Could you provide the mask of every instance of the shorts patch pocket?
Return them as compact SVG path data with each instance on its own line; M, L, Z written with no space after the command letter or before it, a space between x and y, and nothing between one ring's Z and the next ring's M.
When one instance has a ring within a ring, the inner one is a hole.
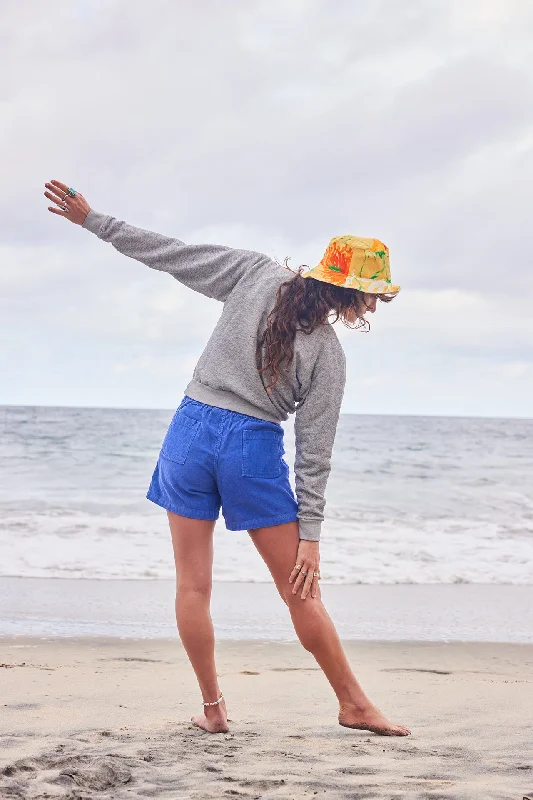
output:
M180 464L184 464L186 460L192 444L199 431L201 425L200 421L188 416L179 409L175 414L171 422L161 448L161 455L174 462Z
M243 429L242 434L242 477L277 478L282 474L283 466L282 456L284 452L283 447L283 431Z

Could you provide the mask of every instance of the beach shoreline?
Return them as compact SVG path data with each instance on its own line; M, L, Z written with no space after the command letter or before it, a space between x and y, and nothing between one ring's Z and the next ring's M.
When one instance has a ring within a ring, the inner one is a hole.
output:
M533 586L501 584L336 584L320 583L323 601L343 640L398 641L469 641L533 643ZM175 580L112 580L53 578L0 578L0 635L59 636L112 636L154 639L175 636L174 602ZM297 641L289 614L273 583L213 582L212 615L217 639Z
M533 645L455 642L344 642L348 657L367 694L393 721L405 724L413 731L410 737L389 737L341 728L336 722L337 700L312 655L295 642L230 640L216 642L217 670L231 721L229 735L210 735L192 726L189 716L201 712L201 696L185 652L176 634L175 638L145 639L102 637L0 637L2 688L0 797L106 797L217 798L233 795L258 798L361 797L520 798L533 787L533 762L530 757Z

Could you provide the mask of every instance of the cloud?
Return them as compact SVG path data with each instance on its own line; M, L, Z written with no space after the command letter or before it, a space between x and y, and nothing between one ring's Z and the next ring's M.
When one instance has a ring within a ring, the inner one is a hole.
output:
M483 0L438 2L373 0L355 6L347 0L236 0L230 6L210 0L202 3L57 0L47 4L6 0L0 39L5 67L0 82L5 115L0 140L6 158L0 208L1 363L10 379L0 401L39 401L49 374L63 376L43 393L51 399L90 397L101 403L130 400L137 375L137 395L147 405L160 405L175 358L177 381L186 378L219 316L220 306L115 253L110 246L47 212L43 183L55 177L77 187L97 210L187 241L212 241L264 251L280 260L290 255L292 266L317 263L330 236L348 232L378 236L390 246L394 280L402 285L402 294L391 306L379 309L365 347L377 357L377 348L393 349L417 383L427 374L465 384L460 362L483 365L484 374L509 382L518 381L530 402L531 327L529 308L533 299L529 210L533 200L533 70L530 57L533 9L526 0ZM364 380L369 407L380 405L391 370L375 365ZM77 351L94 367L90 387L71 389ZM37 340L45 370L37 382L23 371ZM497 410L482 382L471 387L477 408ZM526 401L500 396L501 413L514 413ZM429 411L441 403L428 393L422 395ZM397 398L388 391L384 408L394 412ZM345 407L357 406L350 392L347 388Z

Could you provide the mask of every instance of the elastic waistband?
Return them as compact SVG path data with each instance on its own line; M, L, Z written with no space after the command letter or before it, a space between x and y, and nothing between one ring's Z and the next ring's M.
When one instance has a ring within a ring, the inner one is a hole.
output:
M204 409L214 409L225 412L235 417L257 422L267 422L272 425L276 425L282 428L279 422L274 422L270 420L265 420L252 415L248 415L241 412L236 412L231 409L223 408L219 406L214 406L213 404L203 403L185 394L179 408L186 408L192 405Z
M243 398L238 396L231 392L213 388L193 379L188 385L185 390L185 396L204 404L232 411L243 415L260 419L279 424L281 421L280 416L273 413L271 414L257 407Z

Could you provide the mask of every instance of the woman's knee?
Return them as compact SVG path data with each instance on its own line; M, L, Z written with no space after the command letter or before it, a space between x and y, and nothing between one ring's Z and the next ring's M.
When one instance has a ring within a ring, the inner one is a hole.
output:
M301 589L293 596L291 588L285 595L284 599L288 606L295 629L302 646L307 650L313 652L324 635L323 623L327 613L319 595L313 598L310 594L304 599L301 598Z
M310 622L325 610L320 596L317 592L317 597L313 597L310 593L303 600L301 596L302 590L301 588L293 595L291 584L290 588L284 590L282 596L289 609L291 614L296 613L302 616L304 620Z
M188 580L180 580L178 579L176 587L176 600L192 602L209 601L211 596L212 588L212 580L204 580L192 582Z

